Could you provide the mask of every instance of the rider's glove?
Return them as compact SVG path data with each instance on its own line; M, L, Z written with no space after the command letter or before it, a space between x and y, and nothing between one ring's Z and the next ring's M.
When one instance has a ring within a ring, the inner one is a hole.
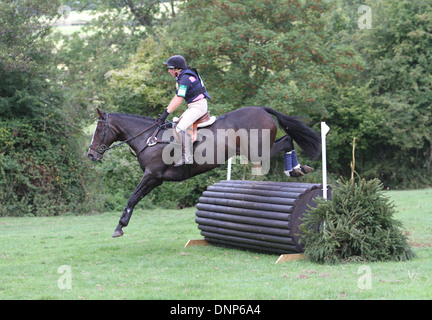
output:
M164 122L169 115L170 114L166 109L163 114L160 116L159 121Z

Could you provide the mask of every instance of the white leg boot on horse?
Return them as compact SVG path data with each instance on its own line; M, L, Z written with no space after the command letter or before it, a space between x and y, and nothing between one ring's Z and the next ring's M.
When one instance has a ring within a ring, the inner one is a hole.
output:
M290 177L300 177L306 174L314 171L314 169L306 165L303 165L299 164L296 154L296 150L292 150L285 153L285 174Z

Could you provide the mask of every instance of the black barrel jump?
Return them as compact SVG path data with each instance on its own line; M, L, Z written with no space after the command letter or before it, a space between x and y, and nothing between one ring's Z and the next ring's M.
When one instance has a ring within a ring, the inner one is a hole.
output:
M274 182L268 181L250 181L228 180L220 182L208 187L198 201L196 215L196 222L205 240L211 244L222 246L261 252L278 254L303 252L303 248L299 242L300 225L304 214L307 209L316 205L313 199L318 196L322 196L322 184Z

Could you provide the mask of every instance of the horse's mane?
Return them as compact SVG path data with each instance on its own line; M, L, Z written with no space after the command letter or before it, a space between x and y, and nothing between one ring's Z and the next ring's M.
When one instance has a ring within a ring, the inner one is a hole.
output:
M120 120L122 119L128 122L130 122L134 121L136 125L141 126L139 125L143 125L143 122L147 121L147 125L152 124L156 122L157 118L155 118L147 116L143 116L134 114L116 113L109 113L108 116L117 116ZM161 125L164 129L168 129L172 127L172 123L168 121Z
M109 113L109 115L116 115L122 117L131 117L136 119L149 120L155 121L155 118L147 116L143 116L134 114L116 113Z

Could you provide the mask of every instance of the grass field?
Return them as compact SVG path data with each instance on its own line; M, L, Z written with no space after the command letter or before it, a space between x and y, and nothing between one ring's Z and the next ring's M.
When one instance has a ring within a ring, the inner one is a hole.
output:
M414 191L391 191L387 193L397 206L397 219L401 220L418 257L412 261L362 264L320 265L302 260L275 265L276 256L210 246L183 248L187 240L201 238L194 219L196 209L146 211L137 209L122 238L112 239L111 235L119 219L120 212L111 212L101 215L28 218L0 218L0 299L187 299L208 299L212 300L231 299L396 299L432 299L432 189ZM365 288L363 280L364 270L370 270L371 284Z

